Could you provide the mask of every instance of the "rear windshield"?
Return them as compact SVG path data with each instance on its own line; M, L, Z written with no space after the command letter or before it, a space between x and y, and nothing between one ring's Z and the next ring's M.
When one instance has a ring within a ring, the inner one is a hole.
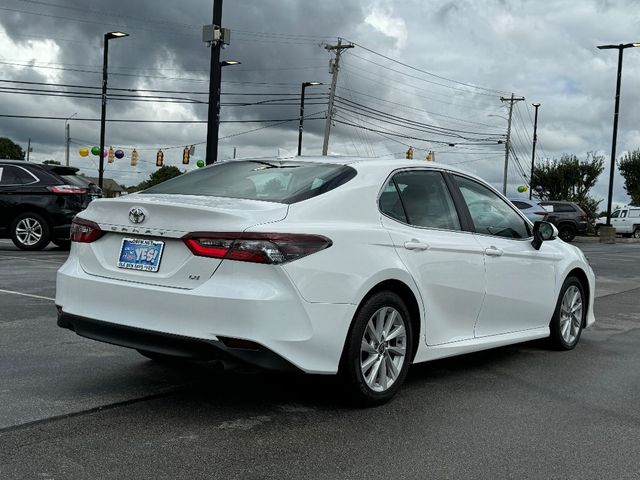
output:
M286 161L245 160L224 162L179 176L140 192L144 194L166 194L199 195L238 198L291 204L323 194L347 182L355 176L356 172L353 168L343 165Z

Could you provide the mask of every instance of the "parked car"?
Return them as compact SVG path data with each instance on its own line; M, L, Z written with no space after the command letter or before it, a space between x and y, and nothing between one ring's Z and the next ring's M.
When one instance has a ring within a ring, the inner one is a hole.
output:
M611 214L611 225L616 229L616 233L625 236L632 236L636 238L640 238L640 207L636 206L627 206L614 210ZM607 221L606 216L597 219L595 226L596 232L597 234L600 226L606 225Z
M180 176L126 197L96 200L73 221L71 253L57 275L58 325L91 339L135 349L148 358L167 361L180 358L232 360L263 368L341 375L349 392L360 402L370 405L388 401L399 389L411 364L549 336L554 347L567 351L577 345L583 328L593 324L594 274L580 249L555 239L558 231L551 223L540 222L534 227L508 200L483 181L458 169L429 162L321 157L292 159L225 161Z
M543 201L539 204L546 209L548 214L546 219L557 227L559 231L559 237L566 242L570 242L575 238L576 234L586 234L588 223L588 215L581 209L579 205L573 202L563 201Z
M87 188L72 184L69 179L77 174L78 168L51 165L46 165L14 160L0 160L0 238L10 238L17 247L24 250L41 250L51 241L64 248L68 248L70 244L69 235L72 218L86 207L88 203Z
M542 207L538 201L534 200L519 198L513 198L509 200L533 223L537 221L542 221L546 219L547 215L547 211Z

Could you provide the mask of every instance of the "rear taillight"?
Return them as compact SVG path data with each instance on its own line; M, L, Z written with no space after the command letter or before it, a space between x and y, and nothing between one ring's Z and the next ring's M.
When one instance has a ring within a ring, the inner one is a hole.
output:
M534 212L535 215L545 216L548 213L545 211L537 211L539 212Z
M56 186L50 186L46 188L53 193L60 194L87 194L87 189L82 187L70 185L58 185Z
M330 247L332 243L330 239L320 235L298 234L270 233L219 233L197 232L186 235L183 240L192 253L197 256L267 264L280 264L292 261Z
M588 217L586 213L585 214L584 212L580 214L580 219L583 221L587 221Z
M90 243L100 238L105 232L100 229L99 225L94 222L77 217L75 217L72 222L70 232L70 239L75 242L82 243Z

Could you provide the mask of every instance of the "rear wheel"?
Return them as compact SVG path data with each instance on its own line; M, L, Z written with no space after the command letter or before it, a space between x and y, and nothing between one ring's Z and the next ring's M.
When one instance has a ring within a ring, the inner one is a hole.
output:
M34 213L24 213L17 216L12 223L10 232L11 238L15 246L23 250L40 250L47 246L50 240L50 231L48 223L41 215Z
M576 228L572 225L568 224L564 224L559 227L559 234L558 234L561 239L566 242L570 242L575 238L576 232Z
M412 332L409 312L403 300L395 292L383 291L373 295L362 304L355 317L346 343L341 370L341 374L352 397L358 403L365 406L380 405L390 400L398 390L406 377L412 353Z
M562 350L571 350L576 346L580 338L587 312L586 298L582 284L576 277L570 276L565 281L562 287L553 317L550 325L552 345L557 349Z
M640 227L635 227L635 228L632 235L634 239L635 238L640 238Z

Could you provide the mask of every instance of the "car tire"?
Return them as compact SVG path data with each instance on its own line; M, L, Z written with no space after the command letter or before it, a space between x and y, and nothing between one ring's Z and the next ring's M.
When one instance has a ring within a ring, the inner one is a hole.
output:
M71 240L59 239L53 239L52 241L55 245L64 250L69 250L71 246Z
M577 277L569 276L563 284L550 325L550 334L551 345L558 350L572 350L578 344L585 321L587 309L586 297L583 285Z
M46 247L50 240L50 228L48 223L40 214L27 212L19 215L12 222L10 229L10 233L11 239L16 247L22 250L40 250Z
M559 227L559 231L558 235L563 241L567 242L571 242L575 238L576 234L576 228L572 225L568 224L564 224Z
M160 363L171 364L176 364L183 363L187 360L183 357L176 356L154 352L145 350L137 349L138 353L145 357L149 359Z
M632 238L640 238L640 227L636 227L633 232L632 236L634 237Z
M397 392L405 379L412 357L412 344L413 334L409 311L404 301L395 293L388 291L382 291L372 295L363 302L354 317L346 342L340 369L340 374L352 401L361 406L376 406L388 402Z

